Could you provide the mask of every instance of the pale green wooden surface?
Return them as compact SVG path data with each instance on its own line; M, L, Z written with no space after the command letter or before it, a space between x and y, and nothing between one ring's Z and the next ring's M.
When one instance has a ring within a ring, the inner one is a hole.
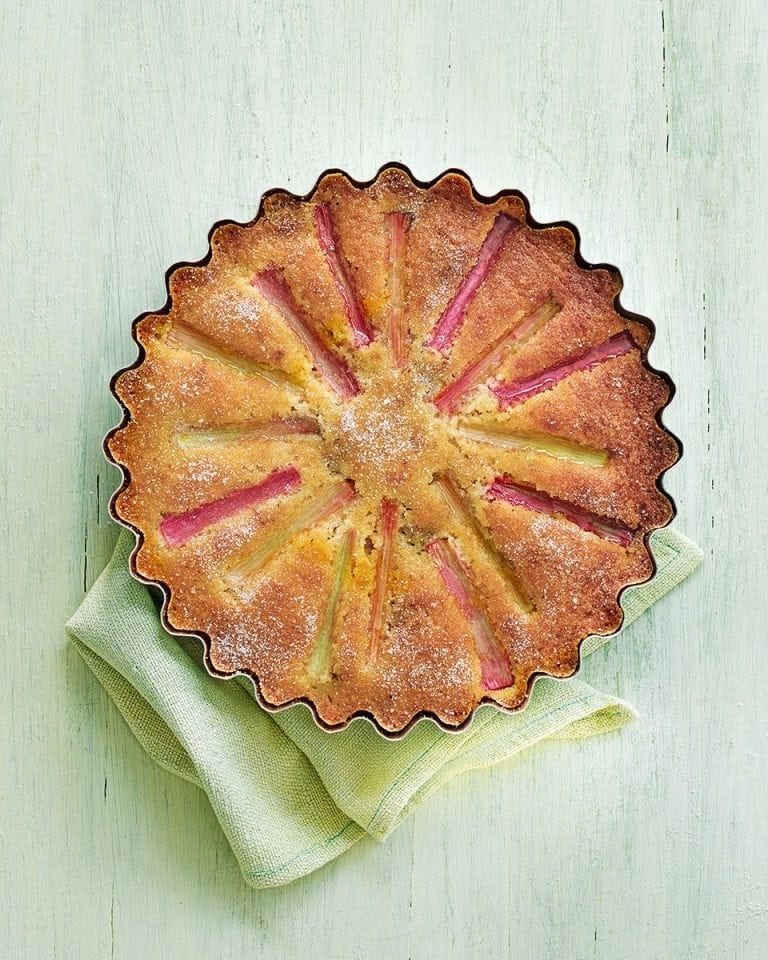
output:
M766 17L760 0L688 2L382 2L26 2L0 5L0 236L2 240L2 626L4 637L0 955L9 958L317 958L321 960L442 960L475 956L636 960L763 958L768 927L768 856L765 536L767 531L765 426L766 248ZM134 314L163 302L163 270L176 259L200 257L214 219L250 217L263 190L276 184L305 192L323 168L337 165L364 179L388 158L404 160L424 179L450 164L468 168L482 192L517 185L529 195L538 220L569 218L581 228L585 257L617 263L625 275L624 305L654 317L660 330L652 356L680 385L666 421L685 440L686 454L667 484L680 505L678 525L705 548L705 564L694 578L586 667L585 676L635 702L643 718L628 731L600 741L547 745L514 763L464 778L441 791L382 847L366 841L321 873L282 890L256 893L246 888L202 794L150 764L66 641L62 625L108 557L115 535L104 508L117 476L101 459L99 440L117 416L105 386L111 372L134 356L128 328Z

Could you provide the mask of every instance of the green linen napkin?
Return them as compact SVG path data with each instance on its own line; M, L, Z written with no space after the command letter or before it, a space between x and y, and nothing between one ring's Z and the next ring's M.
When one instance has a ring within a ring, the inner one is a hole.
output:
M198 640L172 637L163 628L149 590L131 577L127 563L135 538L123 530L112 559L66 627L73 643L109 695L150 757L164 768L204 789L249 884L258 888L285 884L322 866L367 834L381 841L434 790L464 770L493 765L546 738L581 738L619 728L636 715L628 703L597 691L576 677L564 682L541 677L536 683L528 706L519 714L506 714L488 705L479 709L467 731L447 734L429 720L420 720L400 742L383 739L366 720L356 720L346 730L330 734L319 729L303 704L270 715L256 703L245 680L224 681L211 677L202 666ZM701 560L699 548L673 529L655 532L651 542L658 569L652 582L627 590L622 597L626 625L687 576ZM593 637L584 642L583 655L597 649L607 638Z

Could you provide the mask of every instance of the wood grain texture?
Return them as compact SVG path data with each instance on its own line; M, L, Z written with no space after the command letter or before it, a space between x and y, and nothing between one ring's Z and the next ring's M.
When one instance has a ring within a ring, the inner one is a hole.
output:
M0 171L2 435L3 683L0 955L9 959L174 957L441 960L474 956L634 960L762 958L768 926L768 847L765 542L766 498L765 302L768 298L765 13L759 0L690 3L685 0L548 0L293 2L73 2L56 5L29 0L0 6ZM262 191L277 184L304 193L328 165L366 179L389 158L403 160L425 179L454 164L470 170L481 192L514 185L526 191L539 220L569 218L580 227L585 257L619 264L625 277L624 305L655 318L659 330L651 359L675 378L680 390L665 420L685 442L686 455L667 483L679 504L679 527L702 544L707 561L694 577L586 666L585 677L636 703L643 719L621 735L577 744L548 744L513 763L457 780L422 808L383 847L366 841L324 871L284 889L256 893L246 887L202 793L151 765L64 638L63 624L102 567L116 538L105 507L117 477L101 458L100 438L118 416L106 390L110 373L135 355L128 327L135 314L164 302L163 271L175 260L201 257L214 219L251 217Z

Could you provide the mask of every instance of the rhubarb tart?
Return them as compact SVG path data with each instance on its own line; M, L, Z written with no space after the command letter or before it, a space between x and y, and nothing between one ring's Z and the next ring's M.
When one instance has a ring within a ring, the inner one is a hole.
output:
M620 276L615 268L588 265L580 256L574 227L534 223L517 191L481 198L462 173L450 172L430 183L419 183L401 166L387 166L369 183L358 183L339 172L326 173L305 198L273 190L250 223L222 222L213 229L207 258L169 270L167 303L134 322L139 358L112 381L124 417L105 442L124 479L112 502L113 515L137 534L132 573L163 590L163 620L169 631L200 636L207 668L217 676L247 675L266 709L303 701L328 730L365 715L385 735L399 735L422 715L457 730L482 702L515 711L524 705L536 675L571 676L578 666L580 644L588 635L613 633L621 624L620 592L653 574L648 535L669 522L674 509L659 480L679 456L678 444L659 420L672 384L646 361L653 326L619 306Z

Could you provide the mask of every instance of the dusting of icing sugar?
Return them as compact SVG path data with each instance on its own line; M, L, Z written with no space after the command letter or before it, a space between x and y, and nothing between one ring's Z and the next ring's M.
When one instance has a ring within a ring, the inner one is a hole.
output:
M532 521L530 529L537 539L537 545L550 554L551 558L556 560L559 568L563 573L567 574L579 569L581 562L579 557L568 542L557 539L556 534L562 533L564 522L556 518L541 514ZM580 530L575 524L568 524L574 534L580 534L585 538L592 535Z
M219 467L215 462L208 459L191 460L184 466L189 480L199 483L209 483L219 477Z
M509 617L504 617L500 624L499 633L503 638L503 644L514 663L528 663L536 660L540 651L537 642L528 629L521 627L519 621Z
M341 428L345 433L354 437L359 459L369 465L382 466L387 459L418 454L423 447L422 439L410 431L411 422L405 413L394 406L393 397L382 398L380 407L375 411L364 415L350 407L345 410L340 421Z
M225 333L232 332L233 328L244 328L253 330L262 316L262 308L257 297L238 286L231 286L220 292L209 302L207 312L210 319L214 319L218 329Z
M545 546L549 549L560 550L562 546L551 537L552 534L561 529L561 521L544 513L535 516L530 525L531 532L536 535L538 544Z
M442 673L443 682L453 686L465 686L473 682L473 671L468 659L464 658L455 658L455 652L451 651L446 651L447 655L445 662L449 664L448 670Z
M404 683L422 689L431 690L438 684L442 686L465 687L473 683L474 677L472 667L468 659L456 657L456 651L445 647L436 647L428 661L414 662L403 657L396 665L390 665L382 670L381 675L385 685L391 687L401 687Z
M186 396L200 396L204 385L204 379L198 367L189 374L180 378L176 382L176 386L179 392Z
M258 617L250 617L247 623L241 617L235 618L226 630L217 631L214 636L214 644L217 651L236 668L249 669L267 662L272 666L285 666L303 655L317 634L319 619L315 603L304 594L298 593L292 597L293 602L288 617L284 616L285 611L276 612L271 606L263 603L258 604Z
M409 418L401 411L389 406L383 406L377 410L362 416L353 409L346 410L341 419L341 428L347 436L346 445L354 448L355 461L363 467L379 469L385 468L390 461L417 456L423 448L423 441L421 437L411 432Z
M445 685L461 687L472 683L474 678L473 668L468 654L465 650L443 644L425 647L421 631L415 631L395 622L388 632L385 649L389 661L382 674L388 684L399 684L406 683L423 688L433 687L436 682ZM423 605L431 609L442 607L438 599Z
M252 541L265 522L258 512L250 512L238 514L218 529L215 540L217 553L233 554L241 547ZM218 556L211 559L210 564L211 572L218 568L219 560Z
M459 686L465 685L471 682L472 676L469 664L465 661L454 661L447 672L441 670L440 679L443 683ZM435 674L433 663L420 662L413 665L408 671L408 677L411 682L419 686L423 684L430 685L434 682Z
M262 589L270 584L270 578L267 571L263 570L254 574L246 580L237 582L236 591L238 601L245 604L250 604L254 602L259 595ZM292 601L296 602L296 597L294 596Z
M213 639L215 647L224 654L229 661L233 663L244 661L250 652L252 632L239 624L234 624L226 632L217 632Z
M359 494L377 499L385 496L398 500L405 506L417 502L435 471L445 467L445 424L438 422L433 406L422 399L423 387L409 371L400 375L371 381L364 392L346 405L328 438L329 452L339 465L340 472L354 479Z
M455 291L455 283L444 279L432 287L426 296L424 302L424 309L426 313L430 313L444 306Z

